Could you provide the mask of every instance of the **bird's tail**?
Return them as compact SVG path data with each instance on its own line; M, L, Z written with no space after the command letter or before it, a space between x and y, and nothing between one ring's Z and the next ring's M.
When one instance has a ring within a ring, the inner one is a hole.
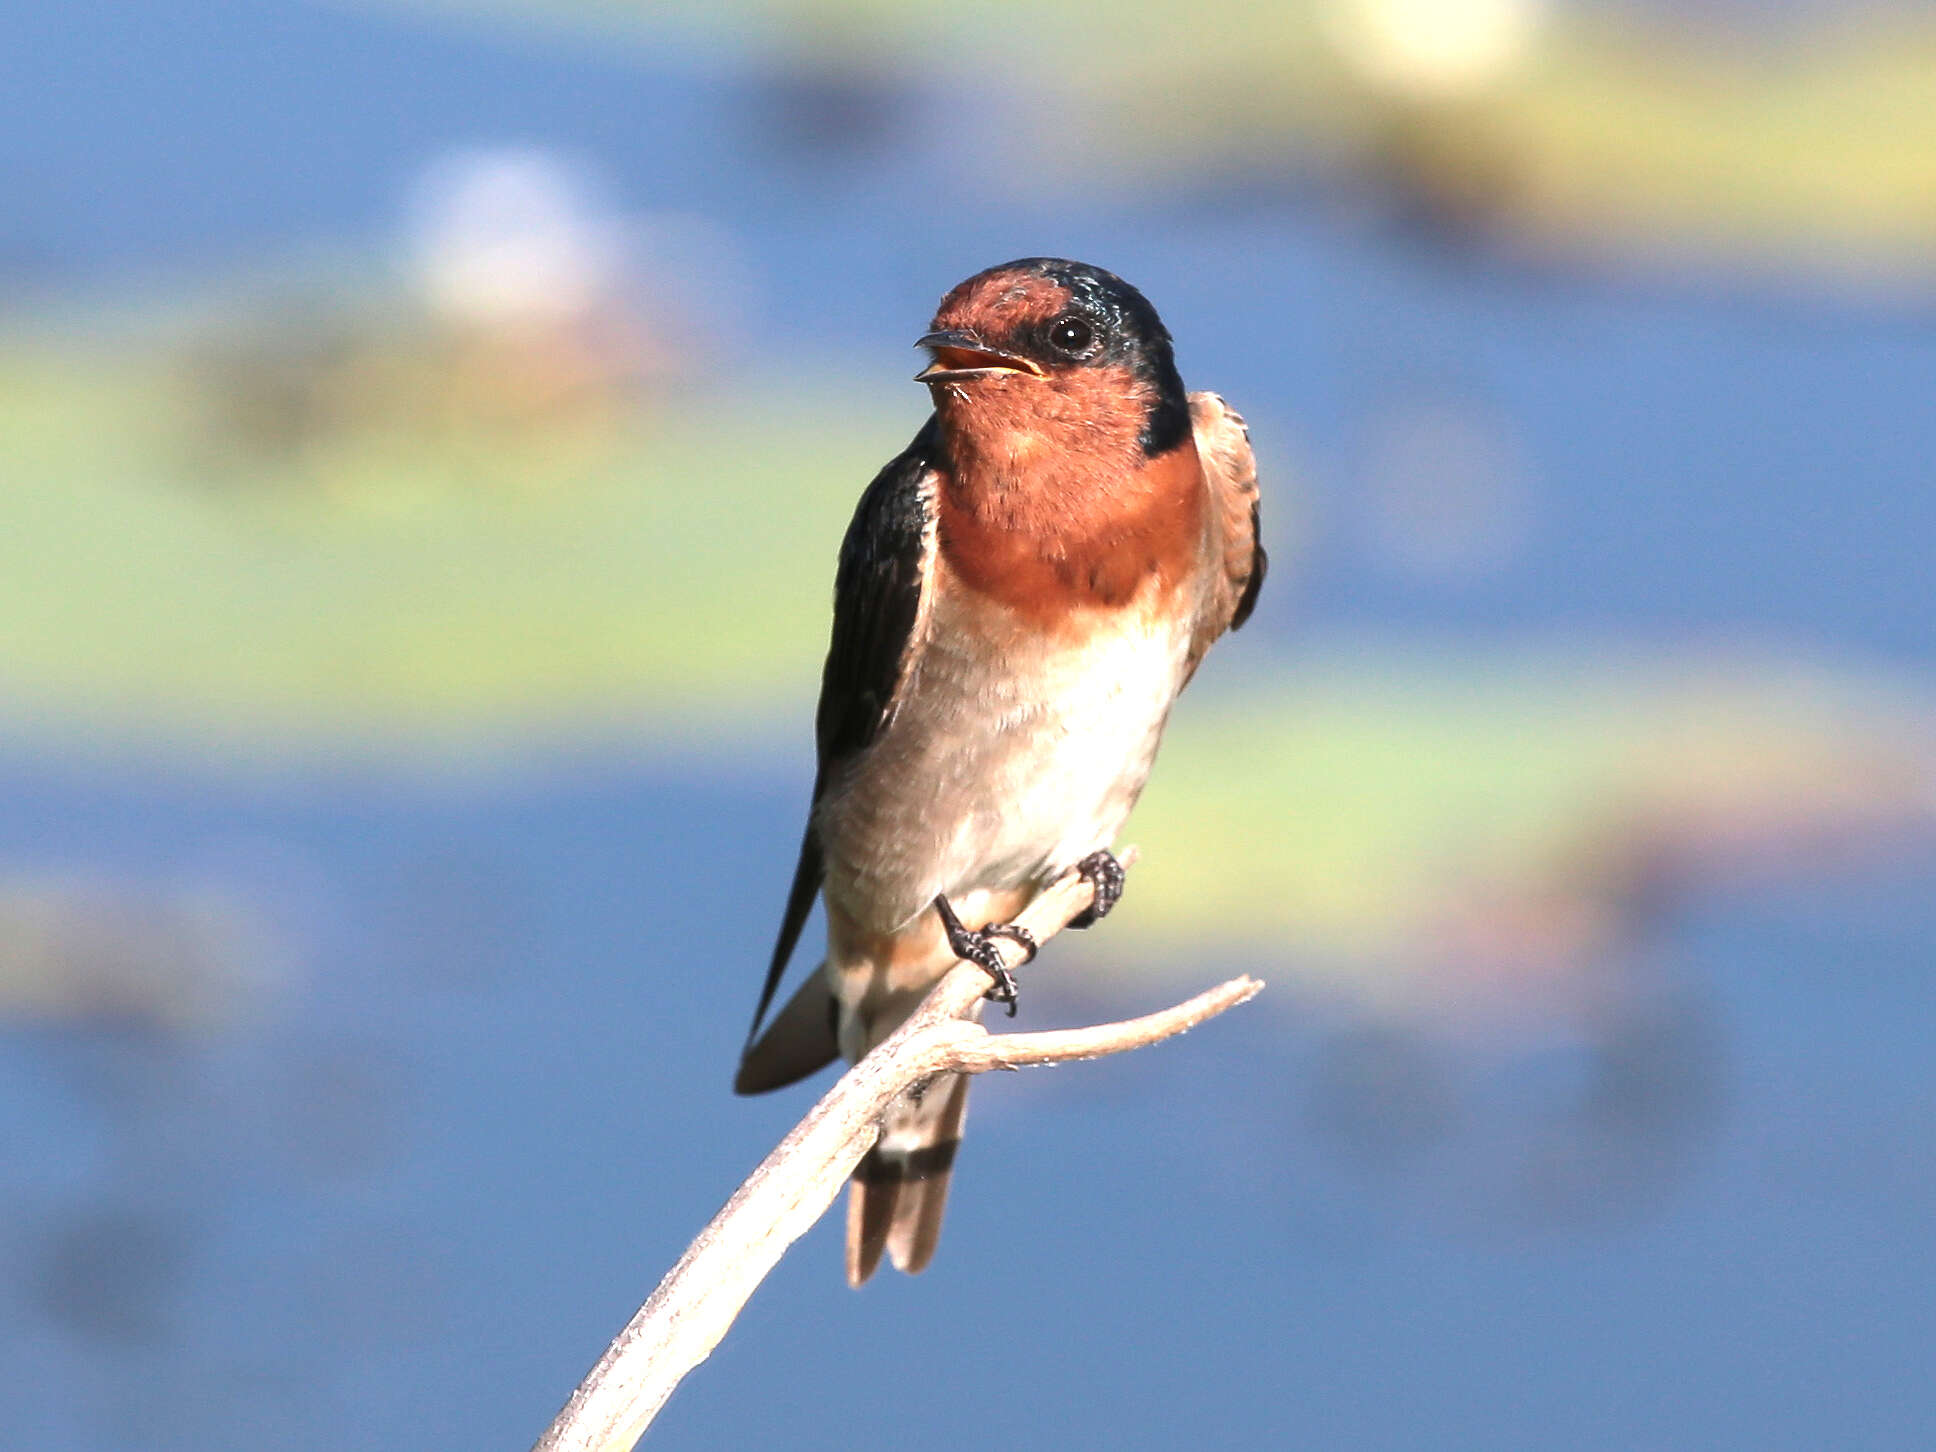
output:
M847 1233L846 1267L849 1284L858 1287L874 1273L884 1251L899 1270L913 1274L925 1268L937 1247L954 1161L964 1125L969 1075L941 1074L903 1094L884 1114L881 1137L855 1170L850 1193Z

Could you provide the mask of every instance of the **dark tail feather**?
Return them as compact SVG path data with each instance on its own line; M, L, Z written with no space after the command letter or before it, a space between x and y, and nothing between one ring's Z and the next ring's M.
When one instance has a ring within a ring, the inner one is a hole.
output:
M937 1246L955 1158L965 1120L968 1076L952 1074L936 1076L915 1095L906 1095L886 1112L881 1139L856 1168L850 1193L847 1246L847 1273L850 1284L859 1287L873 1274L885 1252L897 1268L912 1275L927 1267Z
M847 1232L846 1261L847 1278L851 1286L860 1287L873 1275L885 1250L900 1186L899 1182L881 1176L876 1153L871 1150L857 1168L850 1189Z

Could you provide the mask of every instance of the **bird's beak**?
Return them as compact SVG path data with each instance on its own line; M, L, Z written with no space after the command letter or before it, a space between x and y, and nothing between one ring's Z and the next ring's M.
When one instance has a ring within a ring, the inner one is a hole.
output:
M929 333L917 341L916 346L931 349L935 356L934 361L915 376L915 380L926 383L947 382L1008 372L1045 377L1045 370L1029 359L989 346L974 333L966 330L943 330Z

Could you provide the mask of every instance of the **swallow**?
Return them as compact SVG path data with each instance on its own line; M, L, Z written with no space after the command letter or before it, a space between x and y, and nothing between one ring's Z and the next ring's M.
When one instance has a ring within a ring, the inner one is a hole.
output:
M1144 295L1109 271L1068 260L1030 257L977 273L946 294L919 345L933 360L915 378L929 387L934 411L906 450L884 467L861 497L839 553L832 632L815 722L818 767L796 871L734 1088L748 1094L784 1087L840 1057L856 1062L906 1018L939 979L963 958L983 964L1012 1014L1014 987L992 945L1005 936L1035 946L1011 920L1046 886L1075 867L1096 884L1095 904L1074 926L1090 926L1116 903L1124 874L1109 849L1147 780L1170 709L1213 641L1249 617L1266 573L1254 460L1244 420L1214 393L1185 393L1166 328ZM903 1272L923 1270L934 1253L965 1112L967 1076L946 1074L906 1092L885 1114L879 1139L855 1171L849 1199L845 1272L858 1287L887 1254ZM762 1034L760 1029L817 895L825 899L827 954Z

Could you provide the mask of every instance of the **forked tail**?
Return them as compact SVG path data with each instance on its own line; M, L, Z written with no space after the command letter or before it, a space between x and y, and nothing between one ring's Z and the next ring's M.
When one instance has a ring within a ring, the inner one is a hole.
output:
M951 1073L937 1076L902 1095L885 1113L881 1138L855 1170L850 1193L845 1266L850 1284L859 1287L873 1274L885 1252L899 1270L913 1274L927 1267L937 1246L954 1162L964 1125L969 1076Z

